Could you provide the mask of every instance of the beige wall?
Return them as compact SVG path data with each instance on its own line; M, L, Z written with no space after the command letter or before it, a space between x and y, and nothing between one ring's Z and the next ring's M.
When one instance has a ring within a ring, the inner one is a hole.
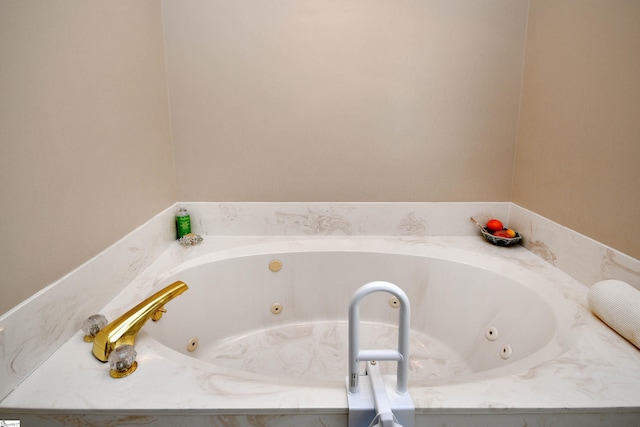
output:
M510 199L528 2L509 0L401 0L301 0L255 1L167 0L163 2L170 96L179 199L187 201L506 201Z
M518 124L528 0L437 0L219 1L201 0L163 1L164 35L159 1L1 0L0 9L0 207L4 219L0 223L0 313L64 275L178 199L188 201L512 201L639 258L640 127L640 4L636 1L531 1L521 118ZM167 50L172 120L168 109L163 43ZM176 172L173 168L170 122L173 127Z
M175 201L176 191L171 145L162 35L161 9L158 1L1 0L0 5L0 216L0 272L0 314L86 261Z
M634 0L550 0L546 1L532 0L530 8L522 104L514 177L513 202L607 244L636 258L640 258L640 3Z

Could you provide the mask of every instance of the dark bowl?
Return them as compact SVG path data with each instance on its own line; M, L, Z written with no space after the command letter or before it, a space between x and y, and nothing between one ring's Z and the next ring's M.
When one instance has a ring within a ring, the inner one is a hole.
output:
M485 229L480 230L485 239L491 243L498 246L509 246L517 243L521 241L522 237L517 231L515 237L511 238L507 238L493 235L489 231Z

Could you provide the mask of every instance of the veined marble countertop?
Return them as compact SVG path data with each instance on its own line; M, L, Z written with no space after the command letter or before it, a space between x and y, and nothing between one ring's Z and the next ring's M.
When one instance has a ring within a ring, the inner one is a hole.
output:
M472 381L416 387L408 386L418 414L435 411L511 409L580 410L636 408L640 415L640 351L601 322L589 311L586 300L588 288L523 247L501 248L492 246L477 236L372 237L368 236L332 237L206 237L199 246L184 248L175 242L148 268L101 311L112 319L147 296L158 280L183 263L205 255L220 259L246 254L269 253L274 244L285 244L303 251L307 242L314 242L314 248L326 246L327 251L339 243L341 249L430 255L445 250L462 262L495 259L528 267L556 285L560 294L575 304L577 342L559 357L501 377L478 377ZM83 333L79 331L27 378L0 403L0 413L53 411L85 413L95 411L162 411L168 413L187 411L203 411L209 413L347 413L346 387L344 383L321 387L279 384L255 374L233 371L193 359L168 349L151 338L143 329L136 342L139 366L136 372L125 379L115 380L109 377L107 365L97 361L91 353L91 345L83 342Z

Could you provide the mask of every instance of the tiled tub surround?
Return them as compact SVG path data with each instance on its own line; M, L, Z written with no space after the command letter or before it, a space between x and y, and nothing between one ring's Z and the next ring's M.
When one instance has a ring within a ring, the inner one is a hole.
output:
M105 305L121 291L175 241L175 226L171 226L173 219L173 209L168 209L159 214L100 254L80 267L12 309L0 317L0 396L5 396L75 333L89 313L100 311Z
M288 204L186 204L194 218L194 230L208 236L202 245L187 249L174 242L165 249L172 236L171 217L175 207L164 212L98 257L0 318L2 362L0 377L4 395L15 389L0 402L0 419L16 417L43 425L62 425L80 420L111 425L152 422L161 425L194 422L222 425L346 425L346 399L344 385L314 387L263 382L254 374L229 374L213 365L197 362L162 346L143 331L136 345L140 367L130 378L117 381L108 377L106 366L93 359L79 329L83 319L100 310L112 319L150 293L156 283L174 267L202 255L223 258L267 249L270 244L289 244L303 251L306 244L338 244L358 250L371 246L394 253L421 253L442 251L462 257L462 262L502 269L525 268L553 285L558 296L574 305L575 344L554 360L500 376L411 388L419 419L458 425L504 425L565 420L570 425L632 425L640 416L640 351L598 321L586 308L587 287L559 270L582 275L585 285L606 278L624 279L639 289L640 263L510 203ZM483 241L467 218L509 217L508 223L525 235L525 247L497 248ZM160 251L162 255L145 270ZM171 415L156 419L157 414Z

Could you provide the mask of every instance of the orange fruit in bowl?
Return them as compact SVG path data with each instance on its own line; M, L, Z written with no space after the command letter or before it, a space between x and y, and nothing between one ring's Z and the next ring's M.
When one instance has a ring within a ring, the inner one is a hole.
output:
M493 232L499 231L504 229L502 222L496 219L491 219L487 222L486 227L487 229Z
M506 231L507 230L500 230L493 233L493 235L497 237L508 238L510 237Z
M507 229L506 232L506 233L508 236L508 237L512 238L516 236L516 232L515 231L511 229Z

